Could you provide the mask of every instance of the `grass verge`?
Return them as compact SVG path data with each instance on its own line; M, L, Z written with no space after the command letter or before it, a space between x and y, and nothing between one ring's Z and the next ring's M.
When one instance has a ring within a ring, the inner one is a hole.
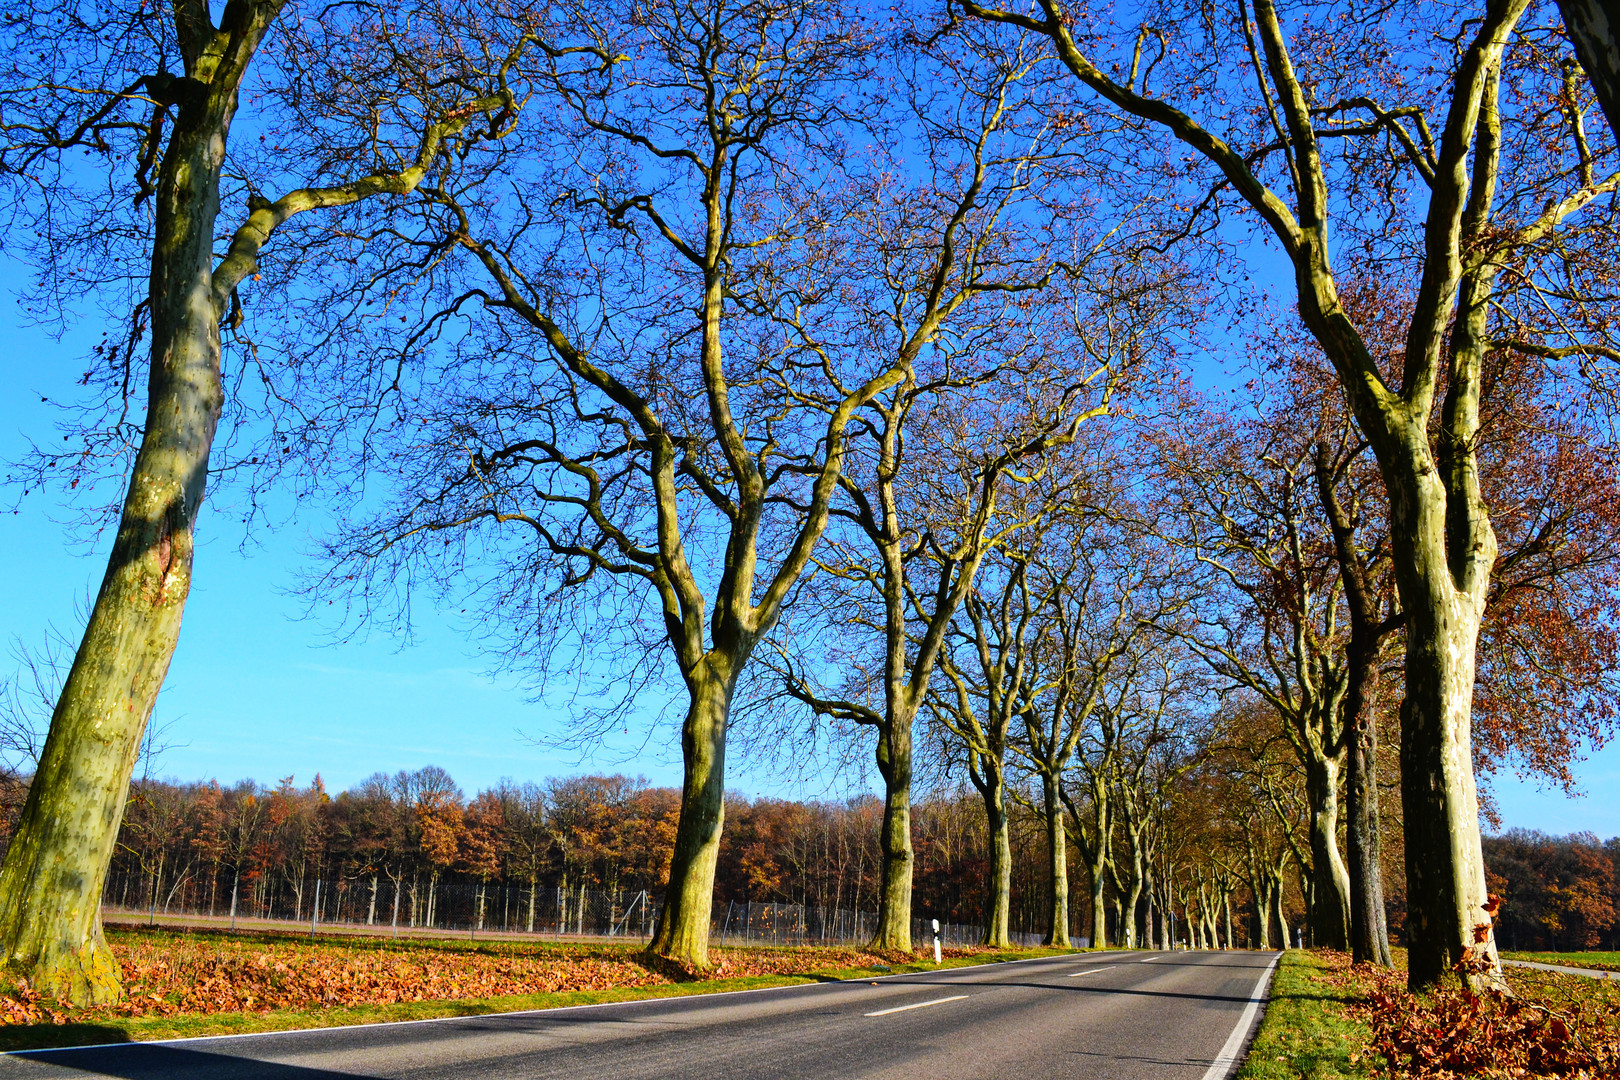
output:
M446 1018L717 993L876 977L1066 954L1077 950L1037 948L983 952L946 958L939 966L923 960L780 974L749 975L596 990L579 990L457 999L299 1009L252 1010L123 1017L100 1015L82 1022L69 1017L65 1023L0 1024L0 1052L152 1040L348 1026L360 1024ZM785 950L758 949L749 952L771 953Z
M1564 966L1609 970L1620 970L1620 952L1610 951L1564 952L1512 952L1502 952L1503 959L1526 961Z
M1371 1051L1371 1028L1346 1016L1348 1008L1365 1000L1360 988L1338 977L1323 956L1291 949L1279 961L1264 1019L1236 1080L1330 1080L1373 1077L1375 1058Z

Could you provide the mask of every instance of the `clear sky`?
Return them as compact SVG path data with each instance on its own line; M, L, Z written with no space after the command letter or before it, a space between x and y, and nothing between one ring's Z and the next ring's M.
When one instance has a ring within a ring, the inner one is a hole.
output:
M638 773L659 784L679 784L679 754L655 746L638 759L586 762L539 747L523 736L557 720L507 681L492 679L450 616L423 610L411 647L374 633L368 641L333 645L322 622L303 618L303 601L288 594L308 542L309 520L268 535L244 552L240 528L229 513L210 510L202 518L194 581L181 641L155 715L172 745L160 758L156 771L176 778L273 781L291 774L302 785L318 771L332 790L346 788L372 773L437 764L447 769L469 793L507 776L522 781L589 770ZM93 550L73 541L55 492L24 498L15 514L0 515L0 552L13 571L0 576L0 637L35 647L52 624L77 636L77 614L100 580L110 534ZM9 288L0 300L0 460L15 461L30 439L49 440L56 413L41 396L62 400L72 393L83 345L99 336L99 326L60 344L21 323ZM1505 826L1620 835L1620 746L1612 746L1585 762L1579 771L1587 795L1576 799L1504 776L1494 785ZM746 793L801 796L845 793L848 788L787 787L768 770L732 760L731 787ZM11 658L0 651L0 673L10 674ZM15 282L0 269L0 288Z

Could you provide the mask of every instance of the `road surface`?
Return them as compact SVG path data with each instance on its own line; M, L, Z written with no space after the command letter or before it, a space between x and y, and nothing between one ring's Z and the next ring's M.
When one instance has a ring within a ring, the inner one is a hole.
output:
M1005 1080L1075 1078L1103 1080L1217 1080L1232 1072L1256 1026L1276 954L1231 952L1079 954L867 980L490 1016L0 1055L0 1080L111 1076L131 1080L462 1080Z

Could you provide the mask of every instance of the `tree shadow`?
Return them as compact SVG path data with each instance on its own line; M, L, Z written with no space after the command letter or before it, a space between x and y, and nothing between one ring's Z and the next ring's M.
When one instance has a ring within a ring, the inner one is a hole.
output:
M148 1043L130 1043L126 1045L23 1052L27 1060L72 1069L90 1076L116 1078L123 1080L292 1080L374 1080L359 1074L216 1053L170 1044Z
M7 1025L0 1029L0 1052L14 1053L62 1047L82 1047L101 1044L128 1043L132 1041L125 1030L118 1027L87 1023L36 1023L30 1024Z

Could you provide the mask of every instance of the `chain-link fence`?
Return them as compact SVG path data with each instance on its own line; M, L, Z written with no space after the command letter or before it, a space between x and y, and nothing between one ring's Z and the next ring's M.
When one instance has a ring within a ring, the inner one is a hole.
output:
M431 936L462 932L471 936L647 939L655 926L662 900L643 891L605 890L491 882L440 881L429 878L393 880L383 876L330 882L319 878L173 883L166 887L149 875L124 875L110 874L104 894L103 914L109 923L204 926L237 929L286 929L393 936ZM872 912L790 904L729 902L715 907L711 934L715 944L759 944L789 946L866 944L875 932L877 916ZM940 939L947 946L976 945L983 937L980 925L941 924ZM913 942L921 947L933 942L929 920L915 919L912 928ZM1038 945L1039 935L1013 933L1014 944Z
M864 944L872 939L877 929L877 913L777 903L727 903L723 916L717 905L711 939L717 943L797 945L841 944ZM977 945L983 938L983 926L942 922L940 929L941 944L949 946ZM912 940L918 946L932 942L931 921L915 918L912 922ZM1013 933L1009 936L1016 945L1039 945L1039 935Z

